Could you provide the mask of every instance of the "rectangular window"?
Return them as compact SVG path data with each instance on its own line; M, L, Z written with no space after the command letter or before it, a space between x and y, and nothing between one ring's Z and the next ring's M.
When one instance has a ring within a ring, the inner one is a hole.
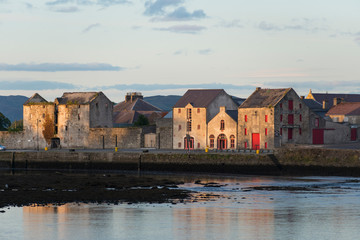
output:
M300 102L299 104L299 108L301 109L302 108L302 104Z
M244 148L247 149L247 142L244 142Z
M200 125L199 126L198 124L197 129L200 130Z
M269 148L268 147L267 142L265 142L265 149Z
M269 135L268 134L268 130L269 129L265 128L265 136Z
M302 122L302 115L300 113L299 117L299 121Z
M289 100L288 102L288 106L289 110L293 110L293 100Z
M181 142L178 142L178 148L181 148Z
M288 124L293 125L294 123L294 115L293 114L289 114L288 117Z
M214 148L214 138L210 138L210 148Z
M178 112L179 113L181 113L181 109L179 107Z
M282 136L282 128L280 128L280 136Z
M265 115L265 122L268 122L268 115Z
M224 120L221 120L220 125L220 130L224 130L225 128L225 124Z
M187 131L190 132L192 128L192 124L191 121L188 121L187 124Z
M299 135L303 134L302 133L302 129L300 127L299 129Z
M244 131L244 135L247 135L247 128L245 128Z
M197 113L200 113L200 108L198 108L197 111Z
M181 126L180 124L178 127L178 131L180 131L182 127Z
M191 121L192 117L192 109L187 109L187 119L190 119Z
M315 121L315 127L319 127L319 118L316 118Z
M231 148L235 148L235 139L233 138L231 138Z
M281 113L280 118L280 122L284 121L283 120L283 115Z
M197 147L200 148L200 143L199 144L198 142Z
M280 107L282 110L282 103L280 103Z
M245 120L244 118L245 122L247 122L248 118L247 119L247 115L245 115Z

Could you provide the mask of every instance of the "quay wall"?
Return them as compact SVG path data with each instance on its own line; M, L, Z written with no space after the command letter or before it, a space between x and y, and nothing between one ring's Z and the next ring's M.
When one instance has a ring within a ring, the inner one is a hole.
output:
M282 149L276 151L272 154L234 153L191 153L191 154L171 152L166 153L152 152L145 153L141 152L116 152L112 151L98 152L66 152L68 151L12 152L8 151L0 152L0 168L5 169L57 169L100 170L128 170L159 171L196 172L247 174L280 175L295 175L299 176L303 175L332 176L360 176L360 150L311 149Z

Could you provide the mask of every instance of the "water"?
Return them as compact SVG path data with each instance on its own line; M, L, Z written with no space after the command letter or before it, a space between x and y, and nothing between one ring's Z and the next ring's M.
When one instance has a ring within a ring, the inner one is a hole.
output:
M197 191L201 194L213 194L222 196L213 198L208 201L200 201L200 196L196 202L189 202L182 204L124 204L120 205L68 204L61 206L27 207L5 209L6 213L0 213L0 239L95 239L99 240L124 239L271 239L358 239L360 234L360 184L357 179L333 177L316 177L294 178L272 177L247 177L241 176L222 178L213 176L189 177L183 177L186 182L182 187ZM206 187L194 183L198 178L203 182L215 182L226 186L216 187ZM272 189L258 190L248 190L256 186L271 186L281 188L276 191Z

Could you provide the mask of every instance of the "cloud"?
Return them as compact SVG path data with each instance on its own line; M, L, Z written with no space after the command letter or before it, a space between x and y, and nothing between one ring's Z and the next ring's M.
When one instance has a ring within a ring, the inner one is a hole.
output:
M77 86L72 84L59 82L45 81L0 81L1 89L2 90L32 90L36 91L41 90L65 89L76 89L79 87Z
M257 28L258 28L264 31L284 31L289 30L300 31L315 32L327 30L327 27L325 26L326 20L322 19L310 19L305 18L301 19L292 19L290 23L288 24L283 25L279 24L275 24L263 21L258 24Z
M102 26L98 23L94 24L92 24L90 25L81 32L86 33L92 30L92 29Z
M78 7L74 6L67 6L69 7L62 6L64 7L54 7L50 9L55 12L67 13L71 13L80 11L80 9Z
M201 49L203 50L199 50L198 53L201 55L207 55L211 53L213 51L210 49Z
M206 29L206 27L195 25L176 25L178 26L173 26L166 28L153 28L156 30L163 31L167 31L177 33L194 34L196 34Z
M226 28L243 28L244 26L242 25L240 20L239 19L235 19L231 21L224 21L220 22L220 26Z
M200 19L207 17L203 10L197 10L191 13L187 11L185 7L179 7L172 12L167 14L163 17L156 17L151 20L154 21L186 21Z
M9 64L0 63L0 71L31 71L46 72L69 71L120 71L125 70L125 68L104 63L89 63L85 64L75 63L42 63L38 64L30 63L31 64L22 63L13 65Z
M56 6L60 5L73 4L83 6L97 5L105 7L122 4L130 3L129 1L125 0L83 0L57 0L53 1L50 1L46 2L46 5L51 6Z
M33 7L34 6L30 3L27 2L23 4L25 4L25 5L28 9L32 9Z
M183 3L183 0L156 0L154 1L149 1L145 2L145 10L144 15L148 16L161 15L165 14L165 13L164 9L170 6L177 6L182 3Z
M183 50L179 50L175 52L174 51L173 55L181 55L185 52Z

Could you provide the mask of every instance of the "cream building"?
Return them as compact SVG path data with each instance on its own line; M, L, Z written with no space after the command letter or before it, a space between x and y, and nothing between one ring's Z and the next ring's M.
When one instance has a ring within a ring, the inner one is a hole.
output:
M173 149L204 149L209 145L208 136L208 122L218 114L221 106L225 106L229 110L237 110L237 105L227 93L222 89L201 89L199 90L188 90L173 107Z

